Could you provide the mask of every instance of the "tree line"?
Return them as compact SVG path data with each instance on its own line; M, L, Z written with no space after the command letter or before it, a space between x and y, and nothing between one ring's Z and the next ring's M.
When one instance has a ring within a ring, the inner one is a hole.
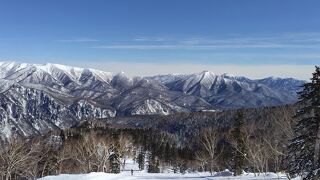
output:
M282 144L280 144L283 140L276 141L277 135L270 132L265 129L260 129L258 121L249 125L244 123L242 118L245 111L238 111L238 116L233 125L227 128L218 128L214 126L201 128L200 132L188 139L188 142L181 142L181 134L177 133L172 133L154 128L130 128L112 127L99 121L87 121L74 128L63 130L50 132L43 136L29 139L14 138L0 148L0 177L7 180L21 178L31 179L39 177L69 173L80 173L101 172L118 173L124 170L126 162L129 158L137 162L140 170L145 170L151 173L159 173L169 169L176 173L184 173L187 171L207 171L212 172L227 169L236 170L236 174L241 174L243 170L260 173L268 171L279 171L282 167L283 153ZM271 137L266 139L263 137Z

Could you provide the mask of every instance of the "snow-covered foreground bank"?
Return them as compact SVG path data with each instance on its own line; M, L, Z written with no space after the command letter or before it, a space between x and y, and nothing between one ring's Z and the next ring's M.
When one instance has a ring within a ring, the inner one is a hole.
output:
M254 174L243 174L245 175L235 177L229 174L230 172L225 171L225 172L216 173L212 176L207 173L191 173L185 174L163 173L159 173L155 174L142 172L134 172L134 176L129 172L123 172L119 174L99 173L81 174L73 175L69 175L65 174L57 176L48 176L38 180L168 180L182 179L195 180L234 180L238 179L245 180L267 180L272 179L277 180L277 179L281 180L285 180L287 179L284 174L280 174L270 173L254 177ZM296 178L293 180L300 180L300 178Z
M236 179L245 180L287 180L286 174L264 173L259 175L251 173L245 173L241 176L236 177L232 175L234 174L228 170L226 170L221 172L217 172L212 175L208 172L203 172L199 173L195 172L183 174L176 174L168 169L162 173L147 173L146 170L140 171L136 162L131 159L127 159L124 169L120 174L116 174L97 172L92 173L88 174L64 174L56 176L47 176L38 180L174 180L178 179L197 180L238 180ZM145 170L147 167L147 162L145 162ZM131 176L131 170L135 171ZM295 178L294 180L302 180L299 178Z

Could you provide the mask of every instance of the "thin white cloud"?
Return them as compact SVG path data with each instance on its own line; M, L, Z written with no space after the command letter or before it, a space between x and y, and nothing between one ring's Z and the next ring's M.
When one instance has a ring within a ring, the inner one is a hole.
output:
M133 41L148 42L161 42L170 41L173 39L166 37L160 37L162 36L156 37L140 36L135 38L134 37Z
M148 41L149 39L145 37L137 37L132 40L134 41Z
M209 45L190 45L170 44L161 45L153 44L144 45L136 44L124 44L120 45L109 45L95 46L92 48L101 49L127 49L148 50L159 50L172 49L193 50L202 50L209 49L207 50L214 49L238 49L259 48L263 48L267 49L278 48L303 48L316 49L320 48L320 46L308 45L304 45L284 44L229 44Z
M97 42L100 40L89 38L76 38L74 39L67 39L57 40L60 42Z
M178 38L150 37L138 37L130 41L124 42L113 42L113 44L107 44L96 46L93 48L104 49L133 49L142 50L183 49L187 50L218 49L224 48L225 49L238 49L263 48L267 49L276 48L286 48L291 49L295 48L306 49L320 49L320 33L283 33L285 34L271 35L232 35L220 37L200 37Z
M140 50L183 49L187 50L220 49L244 49L257 48L264 49L279 48L295 48L318 49L320 48L320 33L316 32L311 32L309 33L287 33L271 35L243 35L239 34L227 35L219 37L202 36L196 37L176 37L154 36L153 37L147 36L139 36L135 38L131 39L123 40L117 40L109 41L101 40L90 38L76 38L57 40L60 42L76 42L80 43L99 42L103 42L107 44L102 44L92 47L99 49L135 49Z

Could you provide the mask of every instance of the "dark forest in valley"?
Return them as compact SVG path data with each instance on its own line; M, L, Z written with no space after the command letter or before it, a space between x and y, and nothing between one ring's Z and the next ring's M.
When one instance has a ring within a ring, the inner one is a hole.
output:
M131 158L138 162L141 170L146 167L148 172L158 173L170 168L175 173L184 173L188 171L218 171L229 169L235 172L240 168L247 171L258 173L282 171L286 169L287 163L286 156L287 152L286 148L293 135L293 126L297 120L291 117L301 105L292 105L251 109L233 110L218 112L207 112L181 113L165 116L156 115L146 116L118 117L114 118L84 121L73 128L50 132L40 137L35 137L27 139L19 138L13 139L2 147L0 153L0 174L2 178L15 178L19 177L32 178L65 173L77 173L104 172L119 173L126 162L126 159Z

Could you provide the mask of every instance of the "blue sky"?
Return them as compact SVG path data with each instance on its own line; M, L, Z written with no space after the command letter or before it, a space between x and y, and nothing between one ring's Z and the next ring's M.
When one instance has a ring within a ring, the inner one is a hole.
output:
M52 0L0 0L0 60L10 60L33 63L43 63L47 62L92 67L110 71L116 71L123 69L131 74L148 75L153 73L141 70L129 70L132 66L155 67L163 67L154 70L154 73L168 73L168 69L177 72L195 71L192 65L196 65L200 69L204 68L217 71L217 67L223 67L232 74L234 70L239 74L244 74L248 71L253 71L248 75L254 78L267 75L290 76L306 79L306 75L302 76L303 72L310 74L313 65L320 64L320 0L314 0L303 1L299 0L179 0ZM258 75L254 71L255 67L267 65L271 67L265 73ZM297 69L284 69L283 73L269 72L276 67L293 67ZM176 65L188 65L183 70ZM237 72L237 66L245 70ZM245 67L253 67L246 70Z

